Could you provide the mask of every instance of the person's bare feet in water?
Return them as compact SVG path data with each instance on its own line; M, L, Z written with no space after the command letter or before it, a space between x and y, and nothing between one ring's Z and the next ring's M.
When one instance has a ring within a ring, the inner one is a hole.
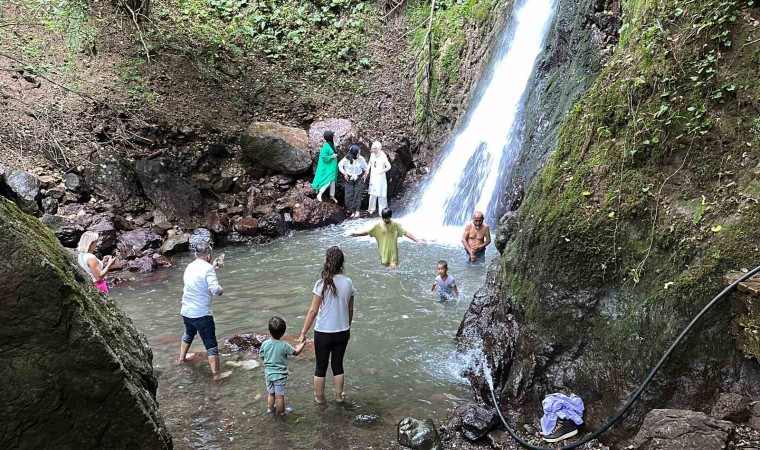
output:
M213 379L216 381L218 381L228 377L232 374L232 371L225 371L223 372L219 372L213 375Z

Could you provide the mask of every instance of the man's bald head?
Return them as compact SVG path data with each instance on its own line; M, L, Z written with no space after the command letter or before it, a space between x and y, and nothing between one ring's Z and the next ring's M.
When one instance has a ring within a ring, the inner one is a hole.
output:
M480 228L483 225L484 221L484 214L480 211L475 211L473 214L472 220L473 224L476 228Z

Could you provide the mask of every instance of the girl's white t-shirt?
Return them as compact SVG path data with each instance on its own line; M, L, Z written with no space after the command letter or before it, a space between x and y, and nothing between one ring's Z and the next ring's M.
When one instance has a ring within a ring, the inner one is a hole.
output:
M349 300L356 292L351 279L341 274L337 274L332 278L336 288L336 293L326 290L323 297L322 286L322 280L318 280L314 287L313 293L322 298L322 302L317 314L315 329L317 331L327 333L335 333L345 331L350 328L349 319Z

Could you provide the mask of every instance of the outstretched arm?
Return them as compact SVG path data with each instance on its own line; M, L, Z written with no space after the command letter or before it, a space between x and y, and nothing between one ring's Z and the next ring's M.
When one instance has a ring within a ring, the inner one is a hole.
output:
M294 351L293 354L294 356L298 356L303 350L305 346L305 342L301 342L296 346Z
M409 232L405 232L404 236L413 241L419 245L422 245L422 242Z
M313 294L312 303L308 312L306 316L305 323L299 338L299 343L304 343L306 334L310 330L316 317L317 313L322 302L322 298L315 294Z
M350 233L350 236L353 237L358 237L367 236L369 235L369 231L363 231L361 232L354 232Z

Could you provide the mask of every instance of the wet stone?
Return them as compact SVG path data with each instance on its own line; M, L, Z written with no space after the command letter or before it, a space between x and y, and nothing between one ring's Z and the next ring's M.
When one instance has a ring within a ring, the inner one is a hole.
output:
M41 202L42 207L45 214L55 215L58 211L59 203L55 198L45 197Z
M202 243L209 244L213 246L214 242L214 237L211 231L206 228L195 228L188 241L190 250L195 250L196 246Z
M724 450L733 427L731 422L714 419L701 412L685 410L655 409L647 414L641 427L633 442L633 450L703 449L708 450Z
M430 450L442 448L441 441L432 419L422 421L408 417L398 423L397 430L397 439L400 446L417 450Z
M474 405L467 408L464 413L462 420L462 428L464 436L469 440L476 441L484 436L496 425L498 418L494 411L478 405Z
M748 420L751 414L750 399L737 393L722 393L713 407L710 413L711 417L721 420L728 420L734 422L744 422Z

